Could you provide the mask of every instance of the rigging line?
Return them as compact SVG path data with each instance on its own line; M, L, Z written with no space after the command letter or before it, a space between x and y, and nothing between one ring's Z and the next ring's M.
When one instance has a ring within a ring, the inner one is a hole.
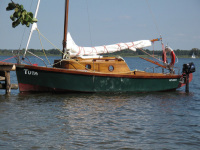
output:
M136 48L140 50L151 57L158 60L158 61L163 62L163 61L157 58L145 51L141 48Z
M27 50L28 53L43 61L43 62L46 66L47 68L47 66L44 60L33 53Z
M151 8L149 4L148 0L146 0L148 7L152 17L154 23L156 27L157 31L161 37L161 32L160 31L156 20Z
M31 4L29 10L30 11L32 7L33 0L31 2Z
M49 60L46 55L45 51L43 47L40 35L39 29L37 29L39 37L40 43L42 47L43 52L49 64L51 65L50 61Z
M43 38L47 40L50 44L63 54L65 54L63 52L52 43L49 41L38 29L38 31Z
M22 41L23 43L24 36L26 29L26 27L24 27L22 38L20 43L19 50L21 49Z
M26 57L31 65L32 65L32 64L29 58L26 56L25 59Z
M93 46L92 39L91 31L90 20L89 11L88 4L88 0L86 0L87 11L88 17L88 24L89 28L90 38L91 46Z
M21 49L22 41L23 43L24 35L26 30L26 26L25 26L23 31L22 38L20 43L19 50ZM31 4L29 10L30 11L32 7L33 0L31 2Z

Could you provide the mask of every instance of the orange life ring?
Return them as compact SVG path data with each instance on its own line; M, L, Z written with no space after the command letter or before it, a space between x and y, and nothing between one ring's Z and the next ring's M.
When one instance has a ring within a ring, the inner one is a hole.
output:
M170 65L173 66L174 66L175 62L175 57L176 57L174 52L171 48L166 46L164 51L163 52L162 58L164 63L169 63L167 62L166 53L169 52L170 52L171 57L171 61Z

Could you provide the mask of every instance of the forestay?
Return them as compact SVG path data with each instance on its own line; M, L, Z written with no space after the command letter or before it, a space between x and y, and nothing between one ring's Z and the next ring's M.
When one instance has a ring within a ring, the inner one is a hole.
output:
M149 40L143 40L131 42L124 43L120 43L111 45L100 46L92 47L81 47L77 45L76 45L71 36L69 32L67 35L67 48L70 52L70 56L74 56L93 55L107 53L112 53L117 51L126 50L124 49L129 49L133 51L136 51L137 48L142 48L146 47L151 46L151 41Z

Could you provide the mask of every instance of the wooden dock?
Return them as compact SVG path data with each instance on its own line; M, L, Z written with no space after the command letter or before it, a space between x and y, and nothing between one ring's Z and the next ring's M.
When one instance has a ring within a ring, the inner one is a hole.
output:
M10 94L12 88L13 89L18 89L18 84L11 84L10 75L10 71L15 71L16 69L16 65L13 63L8 63L0 62L0 89L5 89L6 93L6 94Z

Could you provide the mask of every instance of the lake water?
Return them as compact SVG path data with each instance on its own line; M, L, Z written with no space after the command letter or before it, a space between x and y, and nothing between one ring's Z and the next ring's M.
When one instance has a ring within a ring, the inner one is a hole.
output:
M20 150L57 149L61 150L70 149L102 149L125 150L140 149L144 150L161 149L169 150L174 149L188 150L189 149L196 150L200 149L200 70L199 72L200 59L179 59L179 62L175 65L181 68L183 63L194 62L196 66L196 71L193 80L190 84L190 93L186 94L184 88L180 88L175 92L136 93L128 93L80 94L20 94L18 90L13 90L10 96L4 95L5 91L0 90L0 150ZM153 66L152 64L138 58L125 58L131 69L136 69L144 70L146 66ZM12 83L17 83L15 72L12 72ZM51 60L56 59L55 57L50 57ZM1 57L1 61L7 57Z

